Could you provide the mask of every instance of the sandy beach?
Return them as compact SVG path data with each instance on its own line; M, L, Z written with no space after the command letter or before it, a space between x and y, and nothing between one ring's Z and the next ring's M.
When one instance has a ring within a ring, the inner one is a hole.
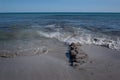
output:
M0 80L120 80L120 75L119 77L120 71L120 52L115 50L109 49L104 47L92 45L82 45L81 49L87 54L88 54L88 59L87 63L81 65L79 69L71 67L69 64L68 58L66 57L66 53L68 50L68 46L63 43L59 43L59 48L58 46L57 48L58 44L51 47L49 47L48 52L43 54L30 56L20 56L12 58L0 58Z
M97 12L99 13L93 12L95 13L84 12L86 13L80 12L50 12L42 13L44 12L39 13L37 12L29 13L31 12L25 13L21 13L17 12L19 13L0 13L0 80L120 80L120 13L105 13ZM71 43L77 43L78 46L71 45ZM72 8L69 9L72 10Z

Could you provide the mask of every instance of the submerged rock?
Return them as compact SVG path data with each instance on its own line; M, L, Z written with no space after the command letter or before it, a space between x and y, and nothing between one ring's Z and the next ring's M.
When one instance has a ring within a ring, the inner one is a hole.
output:
M94 40L95 42L99 41L99 39L95 38Z

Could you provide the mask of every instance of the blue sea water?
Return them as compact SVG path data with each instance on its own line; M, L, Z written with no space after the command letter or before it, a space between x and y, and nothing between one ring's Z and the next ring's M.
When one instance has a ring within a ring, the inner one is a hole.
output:
M0 16L0 50L6 49L10 49L11 46L13 50L15 47L19 47L15 45L23 46L21 47L26 46L37 45L33 43L37 43L35 41L40 42L38 41L43 40L44 42L44 38L47 38L56 39L62 42L70 44L70 43L74 42L78 42L82 44L91 44L103 46L108 47L112 49L120 50L120 13L1 13Z

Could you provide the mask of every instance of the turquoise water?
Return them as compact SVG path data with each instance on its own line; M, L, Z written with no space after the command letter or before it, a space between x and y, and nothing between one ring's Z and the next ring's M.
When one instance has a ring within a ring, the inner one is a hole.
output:
M0 49L2 50L4 45L4 49L6 49L6 46L9 51L8 43L10 47L16 45L21 46L20 44L22 44L23 47L26 40L30 47L30 42L34 42L32 45L36 42L34 41L40 42L38 41L43 40L44 42L44 38L47 38L56 39L62 42L70 44L72 42L78 42L82 44L91 44L109 47L109 48L114 49L120 50L120 13L64 13L60 12L62 13L1 13L0 16Z

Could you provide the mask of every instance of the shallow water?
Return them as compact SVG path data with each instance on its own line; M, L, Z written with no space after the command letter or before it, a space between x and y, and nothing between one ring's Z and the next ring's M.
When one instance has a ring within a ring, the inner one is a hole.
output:
M0 50L18 50L20 47L21 49L19 50L30 49L39 48L41 43L49 44L49 40L51 40L46 38L56 39L62 42L68 43L69 44L72 42L78 42L82 44L91 44L100 45L113 49L120 50L120 14L118 13L10 13L4 14L0 14ZM45 42L48 41L48 43ZM42 39L42 43L41 41Z

